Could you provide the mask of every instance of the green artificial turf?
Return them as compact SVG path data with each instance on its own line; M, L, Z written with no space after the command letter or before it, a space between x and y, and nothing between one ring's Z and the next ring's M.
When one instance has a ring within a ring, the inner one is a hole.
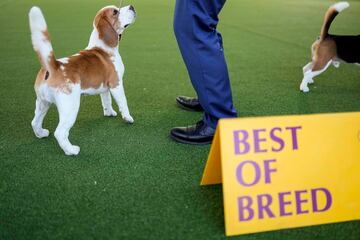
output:
M138 13L138 20L125 33L120 44L120 52L126 67L125 80L125 89L130 110L135 120L133 125L126 124L119 118L104 118L99 96L82 96L79 115L70 135L71 141L82 148L78 157L66 157L51 134L48 139L37 139L33 133L30 124L35 106L34 79L40 65L30 43L27 13L32 5L39 5L45 14L56 56L63 57L74 53L86 46L92 29L92 20L97 10L108 4L117 4L118 1L82 0L47 1L43 0L19 1L1 0L0 5L0 107L1 111L0 126L0 239L225 239L221 186L200 187L199 184L210 146L190 146L177 144L168 137L170 128L193 123L200 119L201 114L183 111L175 106L175 96L194 94L174 38L172 27L174 0L126 0L135 6ZM342 65L338 70L332 67L318 78L308 94L300 93L298 89L302 76L302 68L310 59L310 45L318 35L325 11L334 1L322 0L228 0L221 14L219 28L223 35L225 49L232 85L234 102L240 117L271 115L302 114L328 112L360 111L360 69L352 65ZM241 236L237 239L338 239L351 240L360 239L360 222L356 221ZM360 34L360 1L350 1L351 7L337 17L331 28L331 33L344 34ZM44 126L53 133L59 119L54 105L45 119Z

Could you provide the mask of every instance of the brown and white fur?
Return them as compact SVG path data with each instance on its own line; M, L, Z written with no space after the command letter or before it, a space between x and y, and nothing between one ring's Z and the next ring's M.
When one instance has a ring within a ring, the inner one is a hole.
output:
M339 36L331 35L327 34L331 24L335 17L341 12L350 6L348 2L338 2L330 7L326 12L324 22L321 30L321 34L319 38L314 42L311 49L312 51L312 61L303 67L303 72L304 76L300 85L300 90L304 92L309 92L308 84L312 84L314 82L313 78L319 75L327 69L331 64L336 67L339 67L340 61L345 62L347 61L341 58L338 53L338 48L344 46L339 46L340 42L335 39L345 38L349 39L349 36ZM359 39L360 36L350 36L354 38ZM352 46L346 46L347 49ZM354 48L357 46L353 46Z
M56 59L54 54L45 20L41 10L37 7L32 7L29 13L30 28L33 47L37 54L41 64L41 68L36 77L35 88L37 98L36 103L35 115L31 123L35 135L39 138L49 137L49 131L42 128L43 120L51 104L54 103L58 109L59 117L59 122L54 135L66 155L76 155L81 151L79 147L71 144L68 138L70 130L75 122L78 112L80 104L80 96L83 94L100 94L104 113L105 116L115 116L118 114L112 109L111 96L115 99L124 121L130 123L135 122L129 112L123 86L123 82L124 66L118 50L118 44L124 29L135 21L136 14L134 8L130 6L123 7L119 9L115 6L108 6L100 10L96 15L93 24L94 29L91 34L88 46L83 50L76 54L66 58Z

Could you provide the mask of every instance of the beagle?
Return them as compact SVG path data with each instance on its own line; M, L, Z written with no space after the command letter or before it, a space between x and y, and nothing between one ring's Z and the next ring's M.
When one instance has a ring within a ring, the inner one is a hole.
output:
M320 36L313 44L311 49L312 51L312 61L303 67L303 79L300 85L300 90L304 92L309 92L308 84L314 83L313 78L319 75L327 69L331 64L337 68L340 66L340 61L360 65L360 35L354 36L340 36L327 34L332 22L338 14L350 6L348 2L338 2L329 8L326 13Z
M120 8L113 6L107 6L97 12L93 24L94 29L91 34L88 46L83 50L76 54L66 58L56 59L53 50L44 16L38 7L32 7L29 13L29 18L32 43L33 47L39 58L41 64L41 68L38 73L35 81L36 103L35 115L31 123L35 135L39 138L49 137L49 131L42 127L43 120L51 104L54 103L58 110L59 118L59 122L54 134L60 146L66 155L77 155L80 151L79 147L71 144L68 138L70 130L75 122L78 112L80 104L80 96L83 94L100 94L102 103L104 116L115 116L118 114L112 109L111 96L115 99L124 121L128 123L133 123L134 121L128 110L126 97L124 93L123 82L124 66L118 50L118 45L121 35L126 28L135 21L136 13L132 5Z

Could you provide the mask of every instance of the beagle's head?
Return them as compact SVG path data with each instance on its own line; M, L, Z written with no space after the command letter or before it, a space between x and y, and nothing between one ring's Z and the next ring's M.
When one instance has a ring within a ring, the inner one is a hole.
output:
M109 6L105 7L98 12L95 17L94 22L94 26L97 30L99 34L99 38L104 41L105 44L111 47L115 47L117 46L122 34L126 28L134 22L136 17L136 13L133 6L129 5L121 8L120 9L115 6Z

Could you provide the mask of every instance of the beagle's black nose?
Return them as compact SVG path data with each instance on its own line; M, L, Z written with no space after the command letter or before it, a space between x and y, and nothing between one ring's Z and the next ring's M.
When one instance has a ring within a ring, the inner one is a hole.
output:
M131 10L135 12L135 10L133 6L131 4L129 7L129 10Z

